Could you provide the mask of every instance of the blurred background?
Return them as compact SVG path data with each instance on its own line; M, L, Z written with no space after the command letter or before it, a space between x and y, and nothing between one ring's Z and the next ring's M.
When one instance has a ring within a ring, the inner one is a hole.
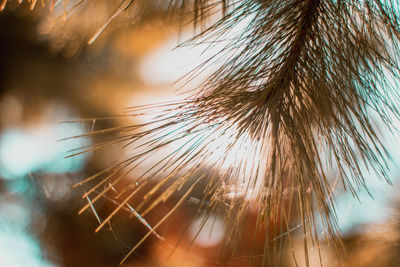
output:
M95 120L99 118L120 114L125 107L179 99L176 92L179 86L173 83L199 64L204 51L202 46L176 48L177 44L193 36L193 25L183 26L179 18L184 15L167 13L166 1L140 1L107 24L113 13L124 7L107 0L90 1L90 6L79 6L82 1L55 2L53 7L42 7L40 3L9 1L0 15L0 266L116 266L129 251L148 231L147 222L153 226L173 205L167 201L150 214L144 222L127 211L118 216L98 233L93 232L103 217L115 208L113 200L101 199L95 208L78 215L78 211L88 202L82 198L86 187L71 188L74 184L122 159L121 151L117 148L92 152L66 158L74 148L85 146L97 141L91 137L58 141L65 138L105 128L133 124L132 119ZM397 193L399 171L397 165L400 161L399 138L383 131L383 141L387 144L393 159L390 167L393 186L368 176L370 192L360 191L358 200L350 194L338 191L336 212L341 233L348 255L337 255L344 260L341 264L355 266L400 266L400 200ZM218 251L223 250L221 240L227 229L222 215L217 212L202 226L203 215L195 214L196 209L187 204L174 215L173 222L160 230L164 239L153 237L144 242L123 266L216 266L218 262L224 266L248 266L251 259L255 267L261 265L265 237L253 239L257 211L250 211L244 227L244 234L238 239L235 257L219 259ZM324 266L336 266L334 247L321 240ZM190 83L192 87L213 71L211 67ZM316 256L311 258L312 265L319 266L318 255L315 248L310 251ZM293 246L302 253L302 240L300 236ZM207 50L206 54L213 55L221 48L217 46ZM288 255L288 261L282 261L281 266L295 266ZM178 240L184 246L172 253ZM300 227L294 227L292 231L295 237ZM83 117L92 119L79 122ZM64 123L71 120L79 121L74 123Z

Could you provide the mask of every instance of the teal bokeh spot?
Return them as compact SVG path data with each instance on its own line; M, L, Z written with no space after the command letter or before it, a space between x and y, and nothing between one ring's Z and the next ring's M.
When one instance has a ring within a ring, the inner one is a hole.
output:
M10 129L4 132L0 138L0 175L4 178L11 180L21 178L38 171L43 172L53 173L76 172L81 170L84 166L89 153L65 159L69 150L83 146L88 145L90 141L86 138L75 138L57 142L57 140L85 133L83 127L79 124L60 124L42 125L32 131L27 131L23 129Z

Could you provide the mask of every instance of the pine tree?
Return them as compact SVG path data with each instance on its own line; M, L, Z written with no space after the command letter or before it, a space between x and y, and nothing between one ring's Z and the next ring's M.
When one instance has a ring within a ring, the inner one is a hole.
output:
M226 44L222 52L206 61L193 71L192 76L212 65L218 59L224 60L223 65L186 99L178 102L130 108L129 116L140 116L144 113L156 114L152 122L102 130L91 134L119 133L118 137L112 136L110 140L81 149L78 153L95 150L111 144L122 143L135 148L136 155L83 181L77 185L98 181L84 196L96 194L84 210L103 197L142 161L159 153L173 143L178 143L180 147L156 163L120 193L119 205L103 222L96 231L100 229L155 177L162 176L157 185L146 191L142 203L135 208L142 217L183 187L189 185L174 208L134 247L124 260L174 212L176 208L183 204L197 185L205 183L206 192L201 206L208 202L211 210L222 202L236 208L227 209L227 217L233 217L233 229L226 240L236 240L250 205L256 205L259 211L257 227L269 227L274 218L283 221L287 232L293 216L301 221L307 265L308 246L311 242L318 247L317 215L320 214L326 239L332 241L340 252L340 241L337 235L334 206L334 182L355 195L359 187L367 189L364 177L364 169L370 169L389 183L387 162L389 157L379 137L377 127L371 118L375 117L388 128L393 130L393 121L399 118L398 106L400 99L396 85L399 80L399 44L400 32L399 1L371 0L367 1L339 0L291 0L283 1L253 0L185 1L169 0L168 7L170 14L189 14L199 34L184 44L209 43L213 45L222 42ZM121 2L95 34L88 41L92 42L111 20L138 6L133 0ZM264 265L268 266L280 256L271 254L279 245L266 241ZM234 161L228 161L228 155L238 147L247 151L253 158L244 158L238 155ZM222 139L229 140L223 146L226 156L214 157ZM234 28L245 21L247 27L230 40ZM217 11L221 12L220 20L210 25L205 22ZM106 186L102 192L96 192L102 186ZM291 243L289 231L286 242ZM286 232L274 228L275 233Z

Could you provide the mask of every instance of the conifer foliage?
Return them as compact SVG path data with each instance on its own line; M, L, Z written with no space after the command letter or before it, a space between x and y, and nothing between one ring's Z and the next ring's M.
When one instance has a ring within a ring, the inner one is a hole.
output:
M388 181L387 153L379 138L376 121L391 129L393 121L399 118L399 91L395 84L399 81L399 56L400 24L399 1L373 0L365 1L343 0L221 0L217 1L201 0L170 0L166 6L170 14L190 15L199 34L184 44L208 43L212 46L223 42L225 46L219 54L205 61L193 71L192 76L206 69L220 59L224 64L183 101L131 108L127 116L141 116L148 113L154 118L151 122L103 130L89 134L112 134L111 138L105 142L82 148L77 153L99 149L107 145L121 143L132 148L133 156L79 183L98 182L85 195L93 198L84 210L111 191L129 173L149 158L155 157L162 151L167 151L166 156L156 162L115 197L120 204L100 225L100 229L139 192L143 192L150 180L157 180L156 185L144 193L143 201L135 209L143 218L160 203L165 201L182 188L187 188L176 205L131 251L127 257L181 205L187 200L192 190L201 183L206 184L203 202L216 207L222 202L236 208L227 209L227 218L231 218L233 230L227 234L226 243L239 238L242 222L252 202L259 210L257 228L268 227L275 220L280 220L284 226L273 230L278 234L289 230L292 217L300 219L306 256L310 244L318 245L320 235L316 229L318 213L325 231L323 237L340 247L334 217L334 183L354 193L361 187L366 187L364 175L367 170ZM123 1L104 26L117 16L138 6L132 1ZM270 254L275 243L266 242L264 265L268 265L278 256ZM206 20L216 12L221 12L220 18L210 25ZM232 30L245 21L246 26L232 38ZM246 150L246 157L231 154ZM180 144L176 147L171 151L170 144ZM216 151L221 149L225 150L223 156ZM287 239L290 244L290 232Z

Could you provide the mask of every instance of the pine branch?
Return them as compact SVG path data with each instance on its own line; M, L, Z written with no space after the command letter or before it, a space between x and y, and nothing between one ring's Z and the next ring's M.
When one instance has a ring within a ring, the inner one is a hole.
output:
M371 169L380 177L389 182L387 162L388 156L370 116L377 116L389 129L393 129L392 119L399 119L398 105L400 100L396 84L399 80L399 42L400 38L399 1L364 1L304 0L270 1L265 0L177 1L170 0L171 11L181 8L191 11L196 26L219 8L222 12L222 18L183 45L210 42L215 44L232 36L232 30L241 23L247 23L247 27L228 42L217 57L224 60L223 64L192 96L181 102L132 108L130 116L157 112L152 122L114 129L109 132L121 132L120 137L85 148L81 152L99 149L108 144L120 142L134 148L136 155L98 175L83 181L99 180L97 187L108 180L110 185L98 196L103 195L121 181L121 177L135 169L143 160L168 150L171 144L178 144L178 148L169 153L135 180L121 194L130 192L122 203L127 203L144 185L158 176L162 177L157 186L146 192L138 212L143 216L170 197L197 175L196 182L205 179L214 206L221 202L230 203L237 208L227 211L227 217L233 218L232 232L225 237L234 252L233 241L240 236L240 228L251 201L259 208L258 224L269 228L272 218L280 218L289 230L292 216L300 218L303 231L306 265L309 243L318 243L319 236L316 230L316 213L320 214L326 237L340 247L334 213L334 181L339 180L343 188L355 194L359 187L367 189L364 177L365 169ZM265 265L271 264L276 256L267 254L276 243L270 244L270 235L266 240ZM241 149L249 151L245 157L239 155L232 161L227 155ZM215 63L216 58L211 58L194 71L193 75ZM222 145L225 152L224 156L212 157ZM220 139L227 139L229 143L221 145ZM123 169L129 169L125 174L119 174ZM274 229L276 235L281 229Z

